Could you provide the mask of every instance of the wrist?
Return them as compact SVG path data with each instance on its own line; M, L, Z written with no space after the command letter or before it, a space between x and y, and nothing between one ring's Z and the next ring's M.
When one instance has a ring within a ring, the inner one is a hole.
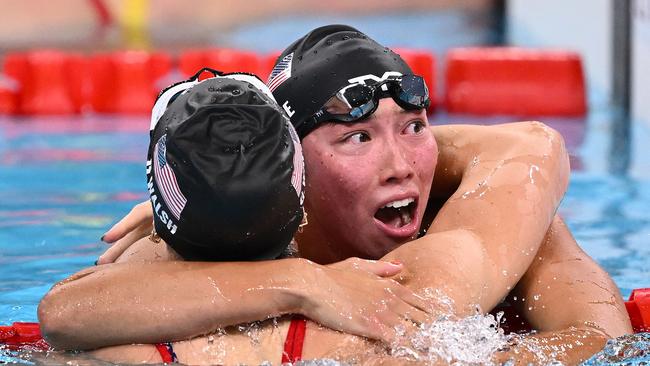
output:
M302 258L297 258L293 259L288 259L289 264L287 267L287 284L286 288L284 306L282 310L283 314L298 314L309 317L309 312L313 307L312 299L313 291L312 291L317 275L316 273L321 271L321 266L309 260Z

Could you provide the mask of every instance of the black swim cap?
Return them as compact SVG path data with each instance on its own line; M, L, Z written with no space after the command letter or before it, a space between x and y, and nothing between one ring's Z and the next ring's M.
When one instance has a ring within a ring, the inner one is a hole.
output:
M382 80L388 72L404 74L412 74L411 70L398 54L378 43L356 29L345 25L327 25L313 30L289 46L279 57L267 83L279 105L283 107L298 131L305 120L317 112L341 88L351 83L366 80ZM311 131L301 132L301 138Z
M148 153L147 172L148 187L154 212L154 225L158 235L186 260L229 261L275 259L285 251L303 218L303 164L300 144L293 128L266 86L253 75L217 73L216 77L198 81L198 74L193 79L174 85L160 95L152 112L151 140Z

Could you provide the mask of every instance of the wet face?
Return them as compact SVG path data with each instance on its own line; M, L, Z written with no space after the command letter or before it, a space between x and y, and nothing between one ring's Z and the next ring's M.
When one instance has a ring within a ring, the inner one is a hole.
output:
M310 224L305 227L305 234L327 246L318 250L329 250L339 256L337 260L353 256L376 259L417 236L429 195L437 159L437 145L428 124L425 111L404 111L389 97L380 100L379 109L368 119L354 124L336 123L322 125L304 138L303 149L306 166L306 196L305 205Z

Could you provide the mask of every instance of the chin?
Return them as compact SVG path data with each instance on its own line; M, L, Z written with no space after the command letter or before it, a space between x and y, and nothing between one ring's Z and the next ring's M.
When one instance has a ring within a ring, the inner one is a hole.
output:
M368 253L367 259L378 260L399 247L404 244L412 240L413 239L406 239L398 240L394 238L387 237L382 235L371 243L368 243L372 249L371 253Z

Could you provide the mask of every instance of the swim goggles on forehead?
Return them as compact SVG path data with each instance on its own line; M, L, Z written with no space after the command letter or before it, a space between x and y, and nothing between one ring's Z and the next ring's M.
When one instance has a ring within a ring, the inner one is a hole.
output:
M327 121L332 121L348 123L356 122L367 118L375 112L378 107L380 99L390 97L402 108L406 110L419 110L428 108L430 101L428 89L422 77L415 75L400 75L390 77L383 81L372 84L364 84L360 83L348 85L339 90L326 102L324 106L297 128L299 133L303 137L310 132L321 123Z
M276 100L266 85L255 75L246 73L225 73L206 67L201 69L188 79L173 84L163 89L159 94L152 109L150 130L153 130L169 105L179 96L197 84L210 77L219 77L233 79L250 83L274 101ZM200 77L205 73L213 75L209 77Z

